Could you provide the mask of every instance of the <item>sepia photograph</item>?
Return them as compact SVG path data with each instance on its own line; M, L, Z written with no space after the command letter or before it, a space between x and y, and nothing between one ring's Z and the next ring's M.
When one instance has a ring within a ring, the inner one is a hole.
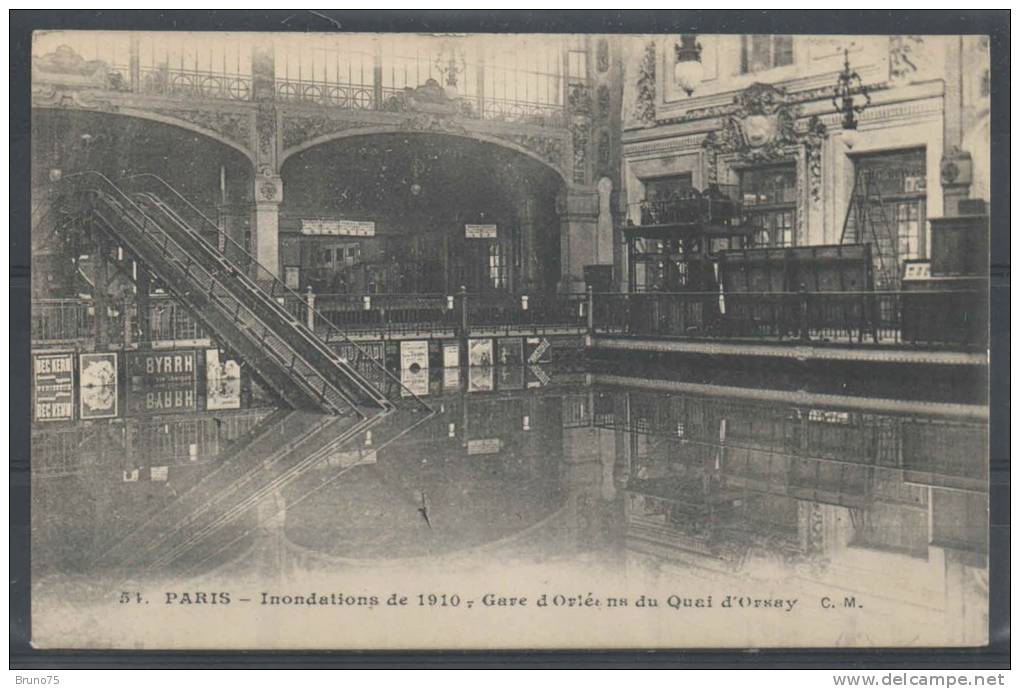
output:
M989 35L857 34L851 22L842 33L475 33L115 30L36 30L31 37L30 234L30 643L34 649L456 651L606 649L978 648L989 644L989 351L992 62Z

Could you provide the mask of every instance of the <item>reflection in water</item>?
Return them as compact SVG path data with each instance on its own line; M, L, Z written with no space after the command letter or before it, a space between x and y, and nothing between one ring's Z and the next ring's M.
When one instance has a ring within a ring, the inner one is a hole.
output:
M196 582L218 576L285 582L296 573L371 572L406 566L468 571L503 566L576 567L688 590L729 591L738 586L783 581L788 594L842 601L855 598L910 626L935 624L944 643L981 642L987 619L987 426L977 409L859 398L839 404L821 395L761 400L759 390L685 390L652 381L528 368L478 368L417 373L404 378L433 406L433 413L401 409L373 425L304 413L255 409L38 425L33 430L33 574L42 606L46 592L83 582L158 581ZM877 639L851 628L819 641L866 644Z

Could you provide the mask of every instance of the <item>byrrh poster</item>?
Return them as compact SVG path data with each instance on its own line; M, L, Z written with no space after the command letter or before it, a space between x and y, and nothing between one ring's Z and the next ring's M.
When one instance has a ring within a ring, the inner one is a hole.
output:
M41 31L34 34L31 77L34 412L31 434L31 635L38 648L155 650L672 649L977 647L989 640L989 294L987 265L991 204L989 52L982 35L857 35L851 22L832 35L739 34L187 33L168 31ZM260 267L207 241L212 229L181 198L249 248ZM612 272L605 289L586 290L588 268ZM336 260L344 236L360 237L360 254ZM105 287L94 257L105 248L110 276ZM157 174L169 188L122 172ZM282 288L284 274L300 280L296 293Z

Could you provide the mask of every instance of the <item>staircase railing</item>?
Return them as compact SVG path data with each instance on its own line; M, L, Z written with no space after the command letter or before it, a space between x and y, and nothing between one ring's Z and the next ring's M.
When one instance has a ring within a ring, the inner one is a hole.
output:
M300 342L307 346L305 354L328 366L334 366L345 377L339 381L332 381L335 387L344 387L353 383L359 395L371 400L380 407L387 408L391 406L388 400L334 353L326 347L312 334L307 331L303 324L275 300L270 297L245 275L238 273L222 256L205 245L174 212L157 198L146 194L139 195L143 202L153 204L161 216L174 223L200 251L204 249L209 260L214 262L216 267L229 272L246 292L258 300L253 306L261 309L261 313L271 320L288 328L301 338ZM326 378L323 370L318 370L319 374Z
M192 275L192 269L197 267L207 273L210 282L209 299L218 303L225 313L230 314L230 305L223 304L212 288L218 283L230 295L229 289L211 273L198 264L163 230L129 197L115 184L96 170L66 176L63 180L76 182L86 178L96 181L105 189L94 188L87 190L93 194L99 194L98 198L106 197L107 205L135 227L136 231L149 238L159 251L170 262L174 261L169 248L170 243L187 255L187 262L182 264L185 274L197 280L197 276ZM332 383L296 352L291 356L289 368L286 361L279 360L277 364L291 376L296 375L295 382L304 388L306 393L323 401L327 400L326 389L327 383L344 403L361 416L366 416L355 401ZM257 313L246 307L247 311L261 332L259 343L265 343L273 329L260 318ZM322 389L318 391L305 374L295 368L299 360L308 371L323 379ZM240 328L247 325L239 321L241 302L231 294L237 304L232 316L235 326ZM149 229L150 225L160 230L163 238L161 243L156 241ZM275 338L282 341L278 333ZM174 285L167 286L174 290Z
M127 177L132 180L147 180L155 183L188 209L193 215L211 231L215 231L231 250L223 255L230 261L232 254L241 260L234 263L248 271L254 271L260 279L252 282L255 287L268 294L271 300L285 315L288 319L294 319L292 315L276 301L277 297L295 299L301 302L312 314L313 324L321 322L325 327L325 336L321 341L312 330L311 338L320 344L324 344L328 353L338 362L343 360L328 346L335 332L339 340L358 353L361 358L427 410L432 410L429 405L405 385L395 375L355 341L350 338L331 321L312 307L302 295L290 288L253 256L242 245L225 233L206 215L189 200L161 177L152 173L141 173ZM271 287L268 291L257 282L269 283ZM298 328L305 327L299 323Z

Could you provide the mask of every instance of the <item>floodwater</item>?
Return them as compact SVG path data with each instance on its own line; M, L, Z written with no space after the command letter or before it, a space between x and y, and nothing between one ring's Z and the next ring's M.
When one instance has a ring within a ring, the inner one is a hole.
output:
M36 424L33 428L32 473L33 640L40 646L155 648L685 647L856 645L978 645L987 641L987 411L978 405L941 400L856 396L789 385L761 386L526 367L435 371L417 381L426 408L408 397L396 412L371 424L268 408L161 415L130 415L104 421Z

